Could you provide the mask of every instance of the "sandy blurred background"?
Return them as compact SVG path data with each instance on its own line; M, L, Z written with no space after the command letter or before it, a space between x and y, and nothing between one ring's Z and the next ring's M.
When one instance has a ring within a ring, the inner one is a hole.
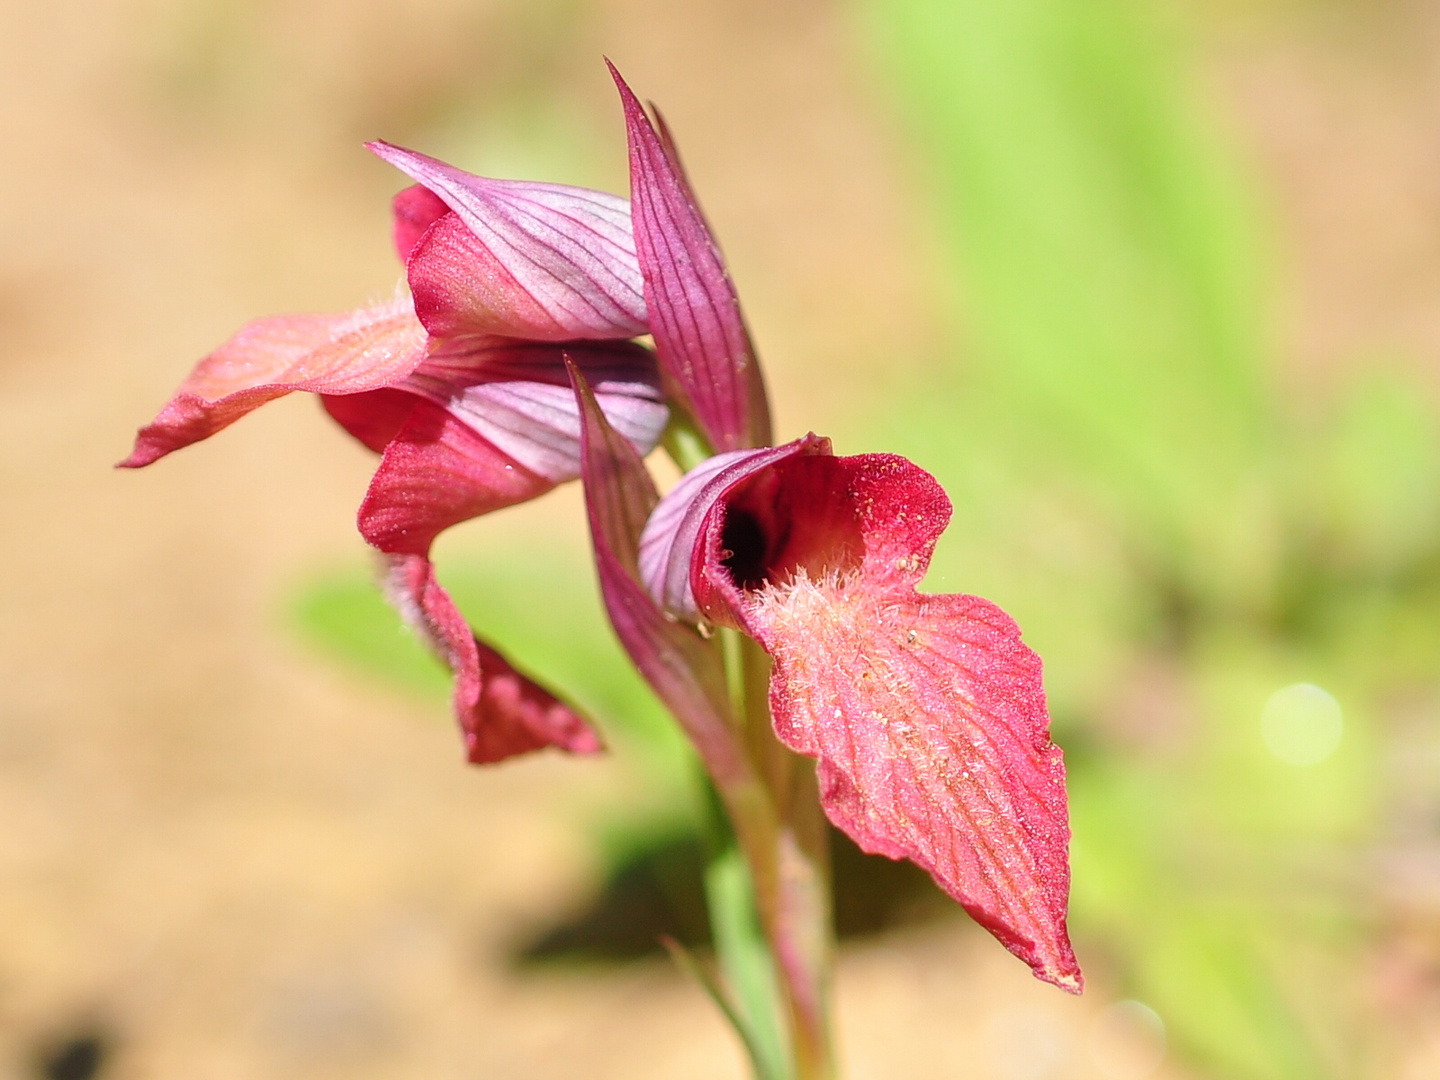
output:
M4 516L0 625L0 1074L23 1078L739 1077L742 1058L702 995L660 959L517 968L514 950L585 903L606 871L594 821L666 812L631 757L579 762L544 756L484 771L464 768L443 697L370 678L326 652L294 612L327 574L362 575L366 559L352 519L372 463L301 398L273 404L215 440L135 475L110 471L191 364L252 316L343 309L389 293L400 274L388 241L388 198L403 182L358 145L375 136L416 147L474 171L625 189L622 128L600 54L664 107L728 255L769 373L783 437L816 428L848 450L880 446L874 403L920 394L954 331L931 279L938 255L917 153L868 30L874 17L822 0L252 0L0 0L0 479ZM1254 188L1274 275L1264 337L1284 396L1322 413L1355 370L1381 357L1431 394L1440 375L1440 12L1428 2L1272 2L1162 10L1187 84ZM1099 923L1078 911L1075 928L1092 989L1077 1002L1044 987L961 917L898 925L845 946L839 970L840 1045L851 1077L1016 1078L1282 1076L1290 1066L1229 1066L1182 1038L1159 1065L1150 1015L1117 1003L1139 996L1172 1022ZM1364 1038L1316 1037L1336 1076L1440 1076L1440 881L1436 683L1410 678L1374 739L1387 746L1343 882L1349 908L1330 969ZM575 492L456 530L440 558L553 543L584 570ZM1140 663L1107 696L1075 692L1094 715L1145 727L1177 697L1169 667ZM1403 774L1412 811L1400 829L1382 797Z

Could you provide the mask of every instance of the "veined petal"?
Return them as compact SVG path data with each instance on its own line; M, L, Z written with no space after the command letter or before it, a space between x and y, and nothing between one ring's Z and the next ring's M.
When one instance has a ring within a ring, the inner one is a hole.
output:
M636 251L644 278L644 297L660 364L680 387L689 407L717 451L726 451L767 445L771 440L770 416L762 375L735 292L716 243L685 176L663 121L658 135L640 103L612 64L610 69L622 99L629 137L632 205Z
M778 735L790 749L818 758L823 804L830 819L867 851L913 860L1041 978L1074 992L1082 986L1080 972L1066 934L1068 824L1061 751L1050 742L1039 658L1022 644L1016 625L994 605L972 596L917 596L898 604L874 593L860 575L812 580L803 569L788 583L758 589L746 617L775 661L770 704Z
M661 596L677 596L680 565L690 559L691 603L705 616L737 624L761 643L774 660L770 703L777 736L794 751L818 758L823 803L829 818L867 851L913 860L1043 979L1077 992L1082 981L1066 932L1068 824L1061 751L1050 742L1040 660L1021 641L1017 626L993 604L970 596L924 596L915 591L950 515L950 503L930 474L894 455L828 456L828 444L813 437L787 447L736 455L679 484L677 505L656 508L644 540L662 550L647 582Z
M426 555L439 532L459 522L540 496L554 487L556 482L525 469L442 406L415 396L413 409L395 436L387 445L359 512L357 525L367 541L386 554Z
M387 304L342 314L282 316L253 321L199 364L152 423L139 431L134 450L121 467L141 467L171 452L212 435L264 403L297 390L333 395L371 391L398 383L417 368L426 355L427 335L415 316L407 297Z
M392 201L393 239L397 251L402 261L407 261L422 236L439 219L452 212L444 201L423 185L417 184L398 192Z
M580 421L563 359L568 356L580 367L593 389L609 421L643 456L659 441L669 414L661 395L653 353L634 343L571 342L560 345L471 344L462 339L442 346L403 384L404 388L441 405L523 468L557 483L580 475Z
M639 580L637 561L641 529L659 497L635 447L611 426L578 366L570 369L582 422L582 477L601 593L615 633L641 673L680 722L715 780L723 785L748 769L730 733L728 691L720 653L713 642L703 640L694 629L670 618L653 601Z
M382 142L373 142L368 148L438 196L457 216L435 219L409 255L410 280L420 318L434 335L493 334L530 340L615 339L635 337L647 332L643 285L636 256L627 200L606 193L561 185L480 178L427 156Z
M516 670L499 652L477 638L435 577L433 565L423 555L403 554L387 558L386 590L392 602L411 625L455 673L454 706L465 739L468 761L477 764L493 763L515 755L552 745L572 753L597 753L603 746L586 721L552 694Z

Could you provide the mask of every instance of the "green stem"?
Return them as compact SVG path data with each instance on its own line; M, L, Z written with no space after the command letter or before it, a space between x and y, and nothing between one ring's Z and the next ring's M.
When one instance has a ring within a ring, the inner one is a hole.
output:
M705 778L702 788L706 797L707 862L704 883L713 939L719 965L735 1003L732 1018L749 1053L756 1080L788 1080L795 1075L789 1067L786 1033L781 1023L782 1009L776 969L759 919L753 880L728 816L715 787Z
M754 641L728 629L721 635L735 715L740 718L742 740L755 772L758 790L720 790L720 795L731 820L753 892L753 904L768 946L778 989L796 1080L831 1080L835 1073L828 1028L828 1001L833 950L831 926L827 835L812 763L785 748L774 735L768 707L769 658Z
M756 642L734 630L720 630L732 716L748 768L737 778L706 780L710 846L706 876L707 899L719 962L746 1025L741 1031L758 1080L833 1080L836 1073L829 1035L828 1006L833 959L828 832L819 800L813 763L785 748L774 735L768 704L770 660ZM661 443L682 472L687 472L714 454L694 420L676 408Z
M714 451L705 436L691 418L678 408L673 408L667 426L662 435L661 446L684 474L713 455Z

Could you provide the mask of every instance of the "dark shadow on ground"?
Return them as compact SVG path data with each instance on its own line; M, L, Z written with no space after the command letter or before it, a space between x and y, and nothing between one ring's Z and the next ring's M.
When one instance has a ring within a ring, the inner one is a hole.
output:
M99 1031L83 1030L52 1041L40 1049L35 1058L34 1075L41 1080L92 1080L99 1075L109 1055L110 1039Z
M663 953L660 938L668 936L689 947L709 945L710 931L703 891L704 848L699 835L671 834L640 845L613 867L604 883L583 906L520 944L511 955L519 966L562 961L621 962ZM835 923L841 940L876 934L892 928L929 920L960 909L934 886L927 874L912 864L864 854L839 831L831 829L831 853L835 877Z

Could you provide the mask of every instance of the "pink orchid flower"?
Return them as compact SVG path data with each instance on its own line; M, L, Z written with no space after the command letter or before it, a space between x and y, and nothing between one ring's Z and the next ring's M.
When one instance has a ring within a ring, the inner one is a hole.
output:
M662 366L714 447L725 451L693 468L662 500L629 441L609 423L578 364L571 369L583 422L583 475L602 594L617 634L640 669L684 726L720 787L749 768L734 735L734 718L719 654L705 639L715 625L738 629L757 641L773 661L768 700L775 733L786 748L817 760L821 802L829 819L867 852L913 860L1042 979L1077 993L1083 982L1067 933L1069 826L1061 751L1051 742L1040 663L1006 613L982 598L917 592L952 506L934 478L902 457L876 454L836 458L827 440L811 436L770 448L768 407L738 302L667 133L659 134L617 73L630 135L634 224L651 325Z
M374 143L372 150L419 182L394 200L394 238L407 270L410 296L337 315L284 316L254 321L200 363L153 422L141 430L125 467L139 467L217 432L264 403L298 390L315 393L339 425L382 458L359 511L359 530L385 557L390 598L453 670L455 708L471 762L489 762L550 744L575 753L599 750L600 742L584 718L512 667L499 652L477 639L437 580L428 553L437 534L455 523L536 497L580 474L580 422L565 365L568 357L593 382L606 415L641 454L655 446L668 417L653 353L630 339L647 332L642 282L625 198L574 187L484 179L390 144Z

